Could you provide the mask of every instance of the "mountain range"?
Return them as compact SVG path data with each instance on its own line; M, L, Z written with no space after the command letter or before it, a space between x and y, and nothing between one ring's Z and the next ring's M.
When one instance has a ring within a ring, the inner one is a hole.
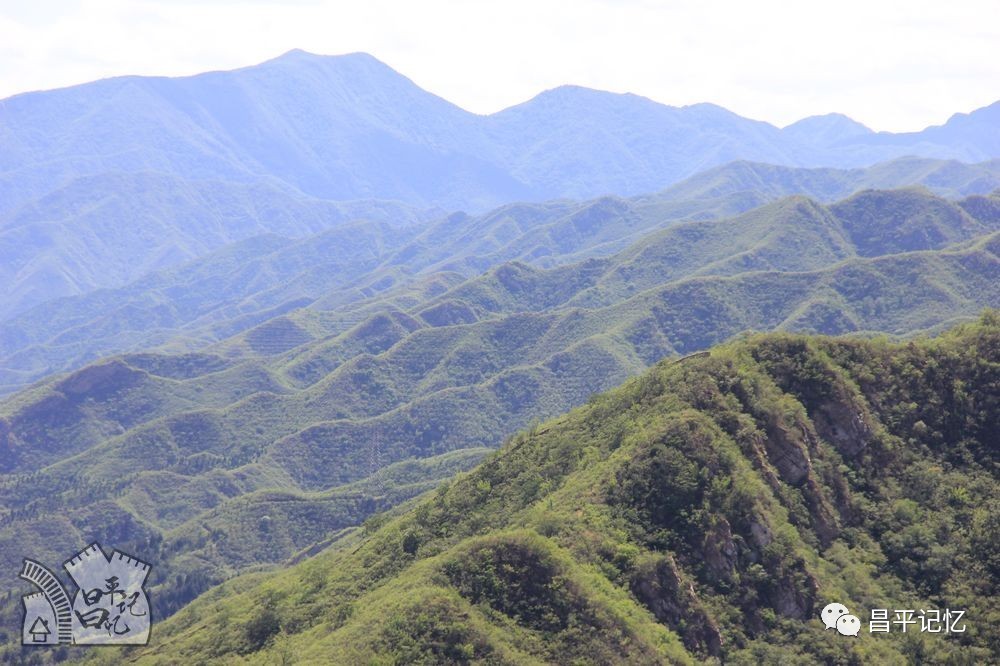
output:
M181 78L123 77L57 90L22 94L0 101L0 254L4 255L0 318L57 297L123 286L154 270L169 268L260 232L298 237L326 229L345 219L371 219L399 226L429 210L480 213L511 202L640 195L662 189L696 173L739 159L788 166L855 168L907 155L977 162L1000 157L1000 104L950 118L944 125L911 134L876 133L838 115L806 119L782 129L706 104L672 108L645 98L568 86L547 91L524 103L488 116L475 115L431 94L369 55L319 56L296 50L258 66ZM364 206L370 199L395 202ZM329 201L357 203L333 207Z
M122 77L59 90L18 95L0 103L0 181L7 210L80 177L104 173L153 171L186 178L249 181L272 177L309 196L327 199L395 199L414 205L479 211L512 201L638 194L656 190L707 168L740 159L798 166L857 167L909 154L975 162L1000 156L999 104L953 117L943 125L910 134L875 133L839 115L805 119L784 129L747 119L708 103L674 108L640 97L567 86L547 91L526 102L488 116L475 115L429 93L366 53L327 57L296 51L254 67L182 78Z
M126 254L97 239L107 237L105 220L128 218L105 204L69 220L62 233L75 242L49 246L47 253L19 240L13 247L37 268L49 264L109 276L117 267L143 276L118 288L92 289L78 295L46 300L0 322L0 391L10 391L49 374L73 369L100 356L166 345L173 350L194 351L294 309L377 308L387 289L407 290L415 279L432 281L443 289L513 259L542 269L615 253L651 231L687 221L730 217L784 196L802 194L828 202L865 189L920 185L944 196L960 197L1000 190L1000 161L971 164L921 158L903 158L864 169L807 169L738 161L704 172L657 193L626 198L608 197L582 202L564 200L503 206L483 215L456 214L436 216L381 202L300 202L267 198L252 203L255 218L219 203L232 189L206 187L197 197L168 196L185 190L187 182L144 177L120 179L120 194L107 197L132 211L157 210L184 219L183 227L161 219L130 228L136 239ZM137 258L143 256L142 238L164 238L174 246L218 247L176 267L148 272ZM237 233L211 219L226 209L244 228ZM11 231L21 236L34 234L35 227L27 223ZM363 315L341 316L342 327L358 323ZM128 231L114 235L118 246L126 244ZM170 199L170 205L157 207L156 199ZM19 271L15 261L8 269L12 276ZM248 238L226 244L239 234ZM35 283L36 272L22 284Z
M182 78L126 77L0 100L0 578L14 580L25 555L53 564L96 540L156 563L149 582L154 616L165 632L147 650L44 653L54 660L291 663L340 655L356 663L550 663L989 662L997 656L996 552L997 313L1000 295L1000 102L914 134L877 133L839 114L804 119L782 129L704 103L676 109L642 97L565 86L489 116L474 115L442 100L366 54L326 57L295 51L255 67ZM822 629L815 611L833 598L857 608L891 602L968 608L971 632L948 638L894 636L850 645ZM36 663L43 653L18 648L22 589L0 595L0 661Z
M462 262L464 254L442 243L436 224L403 244L394 256L425 257L437 269L392 281L341 301L341 288L310 303L326 305L271 313L262 322L195 352L143 352L108 358L16 393L0 403L0 503L6 510L0 530L0 570L13 574L26 546L50 558L83 538L113 542L157 560L154 601L161 616L171 613L225 577L285 562L336 544L365 518L396 505L457 470L468 469L508 433L577 406L594 393L614 386L666 356L694 353L749 329L908 334L935 330L1000 304L1000 199L976 194L954 203L920 189L868 190L827 206L797 194L727 218L656 224L617 252L539 268L514 257L465 279L444 258ZM640 204L609 198L560 211L555 223L583 234L565 248L571 255L606 244L600 229L620 238L642 218ZM487 220L467 216L449 221L451 232L464 223L480 230ZM20 608L13 599L0 609L8 627ZM236 275L255 275L260 267L235 261ZM358 254L343 237L333 244L347 255ZM412 465L400 481L391 465ZM470 231L467 242L484 243L489 237ZM367 248L367 238L355 230L348 235ZM300 248L289 254L314 263Z

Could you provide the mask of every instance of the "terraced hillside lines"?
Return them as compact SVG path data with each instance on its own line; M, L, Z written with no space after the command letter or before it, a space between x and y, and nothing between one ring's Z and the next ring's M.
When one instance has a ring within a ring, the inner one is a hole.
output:
M905 343L764 333L677 361L667 361L562 417L511 438L496 454L369 534L356 548L331 552L241 585L228 583L162 623L160 643L119 657L142 664L225 659L404 663L719 663L904 663L915 654L934 662L991 663L1000 657L1000 633L995 598L1000 582L994 544L1000 496L995 439L1000 423L1000 315L995 311L938 337ZM965 608L965 633L891 632L846 640L824 628L818 612L833 599L866 617L870 608Z

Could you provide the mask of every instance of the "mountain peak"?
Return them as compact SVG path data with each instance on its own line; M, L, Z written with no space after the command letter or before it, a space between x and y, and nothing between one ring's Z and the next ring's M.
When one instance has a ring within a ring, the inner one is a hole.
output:
M324 63L330 64L378 66L391 71L390 67L367 52L353 52L331 55L315 53L298 48L294 48L274 58L265 61L262 65L278 63L285 64Z
M566 113L591 115L600 110L617 112L656 109L673 109L645 97L631 93L620 93L567 84L545 90L528 100L497 112L494 116L503 117L516 116L526 112L536 112L540 110L549 114Z
M857 138L874 133L871 129L841 113L829 113L821 115L815 115L800 120L785 127L781 130L784 135L797 141L811 144L817 147L828 147L843 141Z
M294 48L286 52L276 58L277 59L310 58L318 57L319 55L299 48Z
M979 122L991 123L1000 122L1000 100L993 103L973 110L967 113L960 112L952 115L945 124L945 126L952 125Z
M604 91L573 84L564 84L544 91L535 96L534 100L565 100L569 101L583 99L622 97L627 96L620 93L616 93L608 91Z
M841 113L828 113L806 117L787 126L782 130L801 133L810 132L823 132L836 131L842 133L856 135L869 134L873 131L866 126Z

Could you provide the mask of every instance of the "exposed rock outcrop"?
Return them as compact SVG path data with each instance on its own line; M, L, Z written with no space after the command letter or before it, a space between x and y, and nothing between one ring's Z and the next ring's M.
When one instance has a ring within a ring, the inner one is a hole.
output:
M640 565L632 580L631 587L633 593L656 617L659 621L679 634L686 647L701 654L718 655L722 645L722 638L716 623L703 606L697 596L692 582L685 580L672 555L668 554L648 561Z
M825 402L817 408L812 416L818 434L826 441L832 444L843 455L851 457L858 455L870 442L872 435L872 431L861 409L845 399Z

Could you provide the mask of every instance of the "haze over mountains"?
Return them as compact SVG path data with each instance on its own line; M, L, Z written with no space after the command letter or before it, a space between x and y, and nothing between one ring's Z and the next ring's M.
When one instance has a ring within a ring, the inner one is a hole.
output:
M379 531L383 512L404 512L410 500L477 463L515 431L572 409L668 357L692 354L754 330L906 337L935 333L1000 305L1000 103L914 134L875 133L838 114L809 118L782 129L705 104L674 109L644 98L566 86L490 116L472 115L426 92L368 55L325 57L295 51L255 67L177 79L127 77L0 101L0 394L0 479L0 578L14 577L24 552L53 563L82 543L99 540L153 560L155 615L166 618L218 582L247 572L286 567L360 541L363 557L403 566L458 544L424 528L429 502L400 524L415 535L399 555L397 527ZM709 361L660 367L632 388L591 404L626 405L646 424L671 412L698 437L669 445L700 464L730 455L740 479L775 494L729 538L742 549L722 584L704 577L695 550L666 555L677 539L618 490L644 474L646 426L568 421L585 446L521 437L529 458L559 463L542 477L476 471L468 524L442 516L470 541L448 566L455 578L438 624L451 612L473 618L472 653L549 660L548 639L570 648L577 630L606 638L579 645L680 661L773 647L787 619L802 622L841 556L827 548L854 548L870 562L894 557L889 587L926 600L923 578L937 560L911 564L861 506L891 507L900 529L916 529L926 498L870 490L865 463L848 450L862 440L895 466L883 478L898 486L946 461L964 488L934 535L910 535L928 549L947 547L951 525L996 490L983 464L951 452L988 453L996 364L975 358L996 353L996 315L986 315L979 325L918 347L777 337L731 346ZM475 590L481 548L551 562L582 596L520 599L548 618L582 607L582 624L524 625L520 607L498 631L490 594ZM491 505L507 517L536 501L568 511L583 499L557 486L590 483L576 463L593 459L622 482L597 485L615 508L615 527L597 526L612 555L561 551L586 522L493 522L484 508L493 487L507 499ZM239 617L221 651L272 658L274 621ZM703 527L737 524L730 493L698 494ZM384 632L432 654L407 606ZM351 632L359 625L304 600L305 625ZM186 656L218 656L186 632L197 617L186 613L169 628ZM688 399L660 413L633 399L635 390L662 403L666 378ZM427 586L425 563L409 573L393 568L375 586ZM316 569L335 587L361 564L337 555ZM21 597L0 597L0 636L15 637ZM715 631L697 635L675 621L680 607L712 620ZM954 554L987 569L980 542L963 532ZM714 586L705 598L660 593L695 579ZM923 401L960 401L964 422L934 413ZM799 477L774 442L817 463ZM355 637L338 644L370 657L388 652ZM699 403L702 388L715 382L729 404ZM779 558L759 534L761 523L781 533ZM793 599L764 584L768 576L794 582ZM851 414L864 416L867 433L849 431ZM982 657L987 651L966 646L943 653ZM242 582L213 591L227 601ZM924 447L912 456L899 452L903 442ZM732 386L750 387L737 408ZM828 644L808 654L845 655ZM933 368L917 378L910 361ZM490 469L512 461L510 448ZM858 585L876 585L867 569Z
M191 351L253 327L270 318L304 307L320 310L352 308L353 314L342 316L342 326L349 327L383 304L386 290L407 291L415 280L434 280L442 290L509 260L540 267L553 267L591 257L609 256L650 232L683 222L732 216L782 196L801 192L822 201L842 198L864 187L894 187L920 184L954 197L1000 189L1000 161L969 165L947 161L906 158L862 170L807 169L738 162L704 172L656 194L630 198L607 198L578 203L564 201L506 206L481 216L451 215L421 222L418 214L394 204L318 202L296 205L294 201L271 199L241 222L259 230L263 218L283 233L257 236L225 246L181 267L151 272L128 285L45 302L0 322L0 390L9 391L52 372L71 369L100 356L170 343L173 349ZM230 191L207 188L197 197L172 197L171 209L186 221L169 236L169 224L128 227L117 238L132 231L144 237L210 239L228 232L224 226L206 226L206 217L221 209L211 204ZM108 274L116 264L135 271L141 251L117 256L102 242L87 242L114 222L100 222L112 207L107 205L65 227L74 239L75 267ZM145 203L167 195L170 181L142 177L145 187L134 189L132 178L119 181L130 185L112 200L134 212ZM299 239L288 238L329 223L329 230ZM26 245L18 255L42 259ZM367 216L364 221L345 222L353 214ZM111 215L121 225L127 216Z
M953 117L945 125L905 134L875 133L838 115L805 119L782 130L705 103L677 109L642 97L564 86L487 117L471 114L427 92L369 55L321 56L295 51L254 67L182 78L123 77L52 91L22 94L0 102L0 252L4 256L0 316L16 313L50 298L127 284L152 270L172 267L231 242L264 232L298 236L328 228L348 216L400 224L422 217L420 209L483 211L509 202L640 194L657 191L695 173L738 159L790 166L859 167L905 155L979 162L1000 156L1000 104ZM373 200L395 200L396 205L333 207L323 201Z
M187 178L246 181L273 177L308 195L328 199L392 199L415 205L479 211L510 201L652 192L704 169L738 159L799 166L856 167L909 154L976 162L1000 155L999 105L953 116L945 125L910 134L874 133L840 116L807 119L783 129L741 117L709 103L672 108L635 95L621 95L571 86L549 90L524 103L485 117L471 114L427 92L369 55L319 56L296 51L254 67L182 78L122 77L55 91L19 95L3 101L0 113L4 208L11 208L78 177L113 171L155 171Z

